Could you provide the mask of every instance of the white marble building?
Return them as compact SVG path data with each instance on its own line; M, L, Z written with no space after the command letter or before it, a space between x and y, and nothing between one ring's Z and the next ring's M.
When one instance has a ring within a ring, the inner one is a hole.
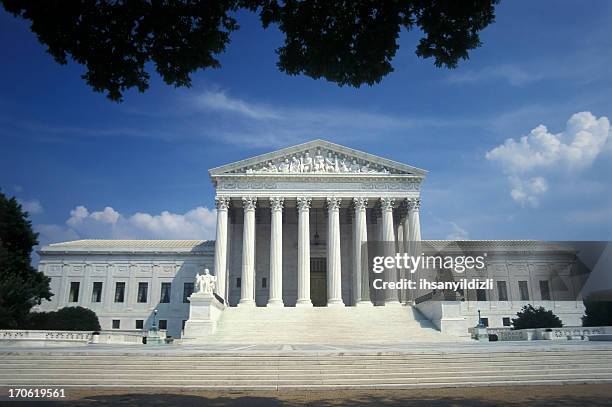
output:
M80 304L97 312L104 329L137 330L149 327L155 308L162 329L167 329L169 335L178 336L189 313L188 297L197 272L208 266L218 278L216 292L232 307L332 307L381 305L391 307L411 305L417 294L387 290L382 297L373 295L362 243L370 240L395 242L398 251L411 251L410 245L421 240L419 212L421 185L427 173L423 170L321 140L317 140L212 169L209 174L216 189L217 221L217 241L131 241L89 240L53 244L41 248L39 268L52 279L53 300L42 305L45 310ZM576 259L571 252L553 256L539 252L526 258L520 256L526 243L509 241L502 244L498 242L479 242L498 254L488 271L507 281L506 288L498 287L486 299L466 293L460 309L470 324L475 321L478 308L491 326L503 326L524 303L541 303L560 315L566 324L578 324L583 311L582 304L571 295L553 299L542 280L542 270L571 265ZM402 273L387 277L400 278Z
M158 320L162 329L167 329L169 335L178 336L189 313L189 303L186 299L192 292L196 274L206 267L211 268L213 263L214 242L191 240L178 241L174 240L161 241L139 240L83 240L53 244L43 247L40 251L39 269L51 278L51 291L55 294L50 301L44 301L39 308L44 311L54 310L68 306L80 306L92 309L99 317L102 329L116 329L124 331L141 330L151 327L154 310L158 310Z

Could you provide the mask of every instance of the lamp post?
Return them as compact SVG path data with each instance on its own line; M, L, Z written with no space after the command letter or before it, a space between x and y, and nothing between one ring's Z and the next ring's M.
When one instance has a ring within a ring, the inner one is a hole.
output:
M481 311L482 310L478 309L478 327L483 327L481 316Z

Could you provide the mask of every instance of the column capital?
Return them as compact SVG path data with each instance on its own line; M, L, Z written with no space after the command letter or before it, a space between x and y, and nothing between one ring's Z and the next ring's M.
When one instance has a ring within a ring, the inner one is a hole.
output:
M244 211L253 211L256 209L257 199L256 197L243 197L242 200Z
M420 198L407 198L407 207L409 211L418 211L420 207L421 202Z
M283 211L284 199L283 197L270 197L270 206L272 211Z
M395 199L390 197L381 197L380 200L380 206L382 211L392 211L395 205Z
M310 197L298 197L297 200L297 205L298 211L304 211L308 212L310 208L312 200Z
M341 198L333 197L328 197L326 200L328 210L331 211L338 211L340 207L341 202Z
M215 198L215 205L217 210L228 210L230 205L230 198L228 197L222 196L218 196L216 197Z
M353 200L353 205L355 210L357 211L366 210L368 203L368 198L362 197L354 197Z

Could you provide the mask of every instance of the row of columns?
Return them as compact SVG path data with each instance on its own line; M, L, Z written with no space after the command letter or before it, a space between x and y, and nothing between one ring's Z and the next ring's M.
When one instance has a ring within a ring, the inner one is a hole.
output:
M369 198L357 197L353 199L354 219L354 251L352 283L356 306L371 305L368 263L367 248L363 243L368 242L366 211ZM342 198L330 197L325 199L328 212L327 264L327 306L345 306L342 300L340 232L339 211ZM240 306L255 306L255 211L258 198L245 196L242 200L244 215ZM298 295L296 307L312 306L310 295L310 239L309 214L312 201L311 197L297 197L298 223ZM282 244L283 240L282 221L284 197L270 197L271 221L270 250L270 292L267 306L284 306L282 296ZM217 217L217 234L215 248L215 272L217 276L217 294L227 300L227 292L226 281L228 236L227 231L230 199L226 197L216 197ZM408 197L406 214L401 220L403 239L406 243L421 240L419 215L420 199ZM388 242L396 242L393 215L395 198L383 197L379 199L382 225L380 240ZM400 305L398 290L385 290L385 305ZM397 280L397 270L388 269L385 278L388 282ZM389 244L386 255L395 256L395 245Z

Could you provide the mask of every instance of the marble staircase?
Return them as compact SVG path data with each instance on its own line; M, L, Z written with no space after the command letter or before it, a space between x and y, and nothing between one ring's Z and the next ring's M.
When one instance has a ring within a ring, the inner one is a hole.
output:
M382 307L313 307L309 308L289 307L280 308L266 307L238 307L229 307L223 312L216 333L202 342L209 342L231 344L322 344L389 343L455 341L460 339L440 333L418 310L410 306Z
M310 352L235 351L229 352L212 352L193 348L189 351L180 348L171 350L162 347L144 352L122 350L98 349L84 351L54 350L25 350L1 351L0 387L84 387L181 388L235 390L356 389L525 385L529 384L612 383L612 347L570 346L542 349L528 346L502 350L492 346L462 344L443 351L421 350L416 345L401 352L333 350Z

